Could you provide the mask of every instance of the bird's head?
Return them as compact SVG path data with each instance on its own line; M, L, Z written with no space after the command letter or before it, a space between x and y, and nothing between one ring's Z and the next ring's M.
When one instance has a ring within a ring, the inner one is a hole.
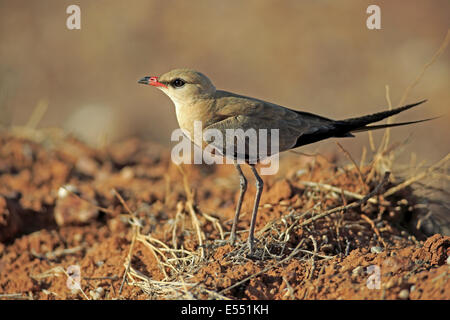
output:
M207 98L214 95L216 89L208 77L201 73L190 69L176 69L159 76L161 77L149 76L140 79L138 82L156 87L161 90L170 97L175 104L203 98Z

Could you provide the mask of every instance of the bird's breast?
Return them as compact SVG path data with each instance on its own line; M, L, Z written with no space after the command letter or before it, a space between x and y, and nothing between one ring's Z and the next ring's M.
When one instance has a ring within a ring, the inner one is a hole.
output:
M177 119L179 126L183 131L194 143L199 144L200 141L200 147L202 143L202 133L204 129L208 116L202 110L198 108L193 104L180 103L179 101L173 101L175 105Z

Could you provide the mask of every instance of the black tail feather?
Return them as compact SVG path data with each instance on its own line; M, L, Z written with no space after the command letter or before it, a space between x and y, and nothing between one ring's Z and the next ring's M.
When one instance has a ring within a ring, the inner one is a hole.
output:
M398 108L360 117L336 121L324 118L327 123L324 130L315 131L309 134L303 134L299 136L295 145L291 148L294 148L312 143L329 138L336 137L353 137L352 133L361 132L392 127L400 126L418 123L435 119L437 118L432 118L406 122L367 126L372 123L377 122L426 102L428 100L424 100L416 103L403 106ZM332 126L330 126L330 121L332 122Z
M389 124L380 125L366 126L356 129L351 131L351 133L361 132L374 130L386 128L401 126L418 123L424 122L432 120L439 118L440 117L435 117L433 118L429 118L420 120L405 122Z
M384 119L419 105L427 101L428 100L423 100L416 103L403 106L398 108L360 117L347 119L339 121L336 121L337 126L347 132L355 132L366 127L368 124L380 121ZM372 129L361 130L363 131L372 130Z

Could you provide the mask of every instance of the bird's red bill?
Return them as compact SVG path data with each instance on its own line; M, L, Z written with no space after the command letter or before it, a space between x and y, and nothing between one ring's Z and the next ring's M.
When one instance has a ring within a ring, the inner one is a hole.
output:
M138 83L146 84L151 85L157 87L163 87L167 88L168 87L164 84L158 81L158 77L152 76L154 77L146 76L138 81Z

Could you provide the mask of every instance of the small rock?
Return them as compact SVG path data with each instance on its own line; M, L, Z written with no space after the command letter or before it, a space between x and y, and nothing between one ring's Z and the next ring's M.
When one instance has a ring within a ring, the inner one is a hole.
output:
M373 246L375 247L371 247L370 251L372 252L370 253L378 253L376 254L383 252L383 248L382 248L378 246Z
M392 279L390 280L385 284L385 288L388 289L389 289L395 286L394 280Z
M97 300L102 298L104 296L105 292L103 288L102 287L98 287L94 290L90 290L90 292L89 292L93 300Z
M427 239L421 248L417 249L412 256L412 260L422 260L431 263L431 265L442 265L448 262L447 250L450 246L450 236L444 236L439 234L435 234Z
M58 189L58 198L64 198L68 196L71 192L75 193L77 192L77 188L73 185L68 184L63 186Z
M409 290L405 289L403 289L403 291L402 289L398 295L399 298L405 300L409 298Z
M127 166L120 171L120 176L125 180L129 180L133 178L134 178L135 175L133 169L131 167Z
M361 266L359 266L355 268L352 271L352 275L359 276L363 274L364 268Z
M450 256L448 256L446 260L446 262L449 266L450 264Z
M122 222L119 217L119 219L115 218L108 220L107 225L108 223L108 226L111 231L111 232L115 233L119 231L120 231L121 226L125 225L123 224L128 224L128 221Z
M85 223L96 219L99 213L95 205L97 204L95 199L82 199L71 194L71 192L77 192L76 188L67 184L66 186L59 188L54 213L55 222L60 226Z
M280 201L279 204L281 206L289 206L290 205L290 201L286 200L282 200L284 201Z
M96 266L101 267L104 263L104 261L100 260L95 262Z

